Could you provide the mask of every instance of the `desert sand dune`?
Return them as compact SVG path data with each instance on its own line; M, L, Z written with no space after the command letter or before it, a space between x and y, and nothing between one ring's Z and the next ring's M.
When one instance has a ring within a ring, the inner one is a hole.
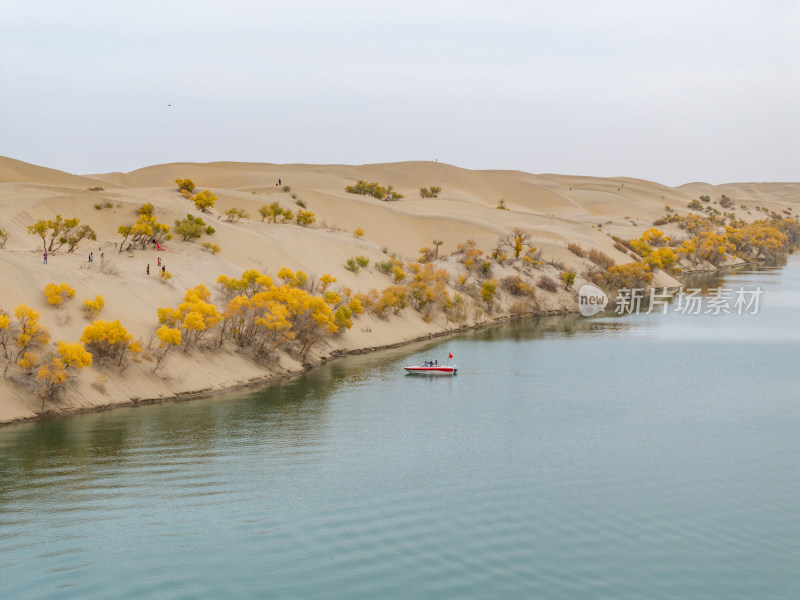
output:
M97 184L92 179L49 168L43 167L6 157L0 157L0 183L17 183L21 182L55 186L55 185L76 186L92 186Z
M107 304L99 318L119 321L146 345L155 335L158 307L177 306L186 290L201 283L214 290L218 275L235 276L254 268L273 275L283 266L317 277L329 272L338 278L337 285L365 292L386 287L391 280L372 266L392 254L415 261L420 248L441 239L440 266L455 272L456 260L447 257L465 240L474 239L482 250L488 252L516 226L528 232L546 260L559 260L580 273L589 265L566 249L569 241L604 251L620 264L632 259L615 249L609 234L635 238L671 205L678 214L688 214L687 203L702 194L731 196L747 221L760 217L754 206L800 212L800 183L737 183L718 186L694 182L675 188L632 178L606 178L504 171L475 171L435 162L411 162L363 165L283 165L248 163L177 163L147 167L130 172L80 176L0 157L0 227L9 237L0 254L0 307L9 313L22 302L39 311L54 340L76 341L87 324L81 310L82 300L102 294ZM224 388L303 369L297 359L282 353L275 364L261 365L239 354L196 350L171 356L155 377L147 360L132 364L124 373L87 368L56 409L66 411ZM383 346L459 328L441 316L426 323L418 312L410 310L383 320L368 314L359 317L351 330L325 343L315 352L314 361L340 351ZM188 213L202 218L217 230L208 240L222 248L217 255L204 251L200 242L169 241L164 252L148 249L119 252L118 226L133 223L140 205L152 202L158 221L171 225ZM79 218L95 230L98 240L81 242L74 253L56 252L43 265L41 239L26 232L28 224L57 215ZM10 381L0 381L0 422L35 416L41 407L35 399ZM262 222L257 209L274 201L297 212L296 199L305 203L318 219L313 227ZM394 203L346 193L343 189L361 178L391 186L406 197ZM174 184L176 178L192 178L198 190L211 189L219 198L215 208L202 215ZM76 289L76 299L59 309L47 305L43 292L45 285L64 281ZM565 291L537 295L540 311L575 310L574 297ZM343 269L348 257L364 255L372 264L356 274ZM220 218L228 208L244 208L251 217L232 224ZM165 284L155 275L159 256L174 278ZM421 199L419 187L441 186L439 198ZM658 285L677 285L671 277L661 274ZM364 238L353 236L355 228L364 228ZM501 198L508 210L496 209Z

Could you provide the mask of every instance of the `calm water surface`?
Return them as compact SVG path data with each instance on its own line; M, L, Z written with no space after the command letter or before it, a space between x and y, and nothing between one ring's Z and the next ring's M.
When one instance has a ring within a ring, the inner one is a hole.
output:
M0 428L0 589L3 598L726 598L799 598L800 584L800 256L784 266L749 270L694 284L763 286L762 309L758 316L643 315L627 317L538 319L406 348L339 360L304 377L255 392L167 405L133 408ZM403 376L402 364L445 356L454 353L461 372L455 378L431 379Z

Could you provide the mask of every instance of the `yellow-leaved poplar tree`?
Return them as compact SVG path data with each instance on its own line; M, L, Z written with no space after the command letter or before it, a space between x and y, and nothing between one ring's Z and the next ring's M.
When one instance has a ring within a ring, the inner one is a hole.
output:
M11 320L9 315L0 309L0 348L2 348L3 356L4 360L9 358L11 336Z
M119 320L111 321L97 320L86 327L81 337L81 341L85 344L90 353L100 361L116 361L117 365L121 366L125 357L130 353L141 353L141 346L122 325Z
M48 331L39 321L40 316L38 312L23 304L16 306L14 313L18 323L16 329L16 344L18 348L17 359L27 351L39 345L48 343L50 339Z
M40 364L32 355L24 355L19 364L24 368L28 374L32 374L35 369L34 387L42 402L42 410L46 401L57 398L66 387L69 380L69 371L81 369L92 364L92 355L85 349L81 343L73 343L58 341L56 353L49 352Z
M408 305L408 288L403 285L391 285L380 292L372 303L372 309L378 317L382 317L387 311L391 310L394 315L399 314L400 311Z
M46 400L55 398L67 384L67 372L63 361L59 358L51 355L36 371L35 387L37 393L42 401L42 410Z
M481 286L480 294L482 298L487 304L490 311L495 300L496 293L497 289L497 279L490 279L483 282Z
M299 269L296 273L289 269L283 266L277 273L277 277L285 282L284 283L293 287L302 288L306 286L308 275Z
M184 179L179 178L175 180L176 185L177 184L180 191L185 191L191 193L195 189L195 185L192 180L188 178Z
M323 292L331 285L336 282L337 282L337 278L334 277L329 274L323 274L320 278L320 285Z
M23 371L27 374L31 374L39 365L39 360L37 356L31 352L23 352L21 356L17 359L16 364L21 367Z
M221 321L222 317L216 305L207 302L211 295L205 285L199 284L185 293L184 300L177 309L165 308L157 308L159 322L172 328L178 327L182 332L182 339L185 350L198 343L201 338Z
M208 209L214 207L218 197L209 190L205 190L194 195L191 199L197 209L203 212L208 212Z
M170 350L180 346L182 338L181 330L177 328L171 328L166 325L164 325L157 330L156 334L159 340L159 347L162 351L158 355L156 364L153 369L154 373L158 368Z
M226 335L241 346L251 347L258 359L268 355L273 348L292 342L297 344L300 356L304 357L313 345L324 335L330 335L339 330L333 310L323 297L317 296L303 289L307 282L307 275L301 271L295 272L287 268L281 268L276 275L284 283L278 286L268 277L255 272L245 272L241 280L221 276L218 281L229 298L224 312L220 340ZM321 287L326 288L336 279L328 275L320 279ZM328 290L323 290L330 301L340 296ZM235 290L242 290L238 295Z
M220 286L224 301L226 302L236 295L244 295L251 298L255 293L266 290L273 285L273 281L269 276L265 275L254 269L250 269L243 273L241 279L232 278L225 275L220 275L216 281Z
M92 365L92 355L87 351L82 343L76 342L71 342L57 341L57 354L66 367L83 368Z
M94 300L86 299L83 301L85 317L90 320L97 316L98 313L103 309L105 304L104 299L102 295L97 295Z
M158 222L154 214L154 208L152 204L146 203L140 207L137 220L131 225L121 225L118 229L118 233L123 236L123 240L119 248L119 252L122 252L129 237L131 238L131 245L135 246L138 245L144 250L152 239L160 243L164 241L172 239L169 226Z
M295 222L299 225L303 226L307 226L313 224L316 220L314 213L310 211L299 209L295 218Z
M74 298L76 293L74 289L65 283L63 282L60 284L50 283L45 286L44 293L48 303L59 308L65 299L69 299Z

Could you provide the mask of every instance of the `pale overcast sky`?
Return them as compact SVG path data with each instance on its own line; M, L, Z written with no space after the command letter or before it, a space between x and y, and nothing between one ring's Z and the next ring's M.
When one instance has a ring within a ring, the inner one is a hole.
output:
M74 1L0 0L0 155L77 173L125 171L164 162L221 160L288 163L360 163L433 159L468 168L646 178L673 185L694 181L800 181L800 0L705 1L573 1L333 2L203 1Z

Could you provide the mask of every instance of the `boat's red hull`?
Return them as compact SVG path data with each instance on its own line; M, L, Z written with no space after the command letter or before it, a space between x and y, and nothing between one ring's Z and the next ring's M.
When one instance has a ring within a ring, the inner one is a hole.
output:
M449 366L444 365L440 366L409 366L404 368L408 374L446 375L453 375L457 373L457 368L454 366Z

